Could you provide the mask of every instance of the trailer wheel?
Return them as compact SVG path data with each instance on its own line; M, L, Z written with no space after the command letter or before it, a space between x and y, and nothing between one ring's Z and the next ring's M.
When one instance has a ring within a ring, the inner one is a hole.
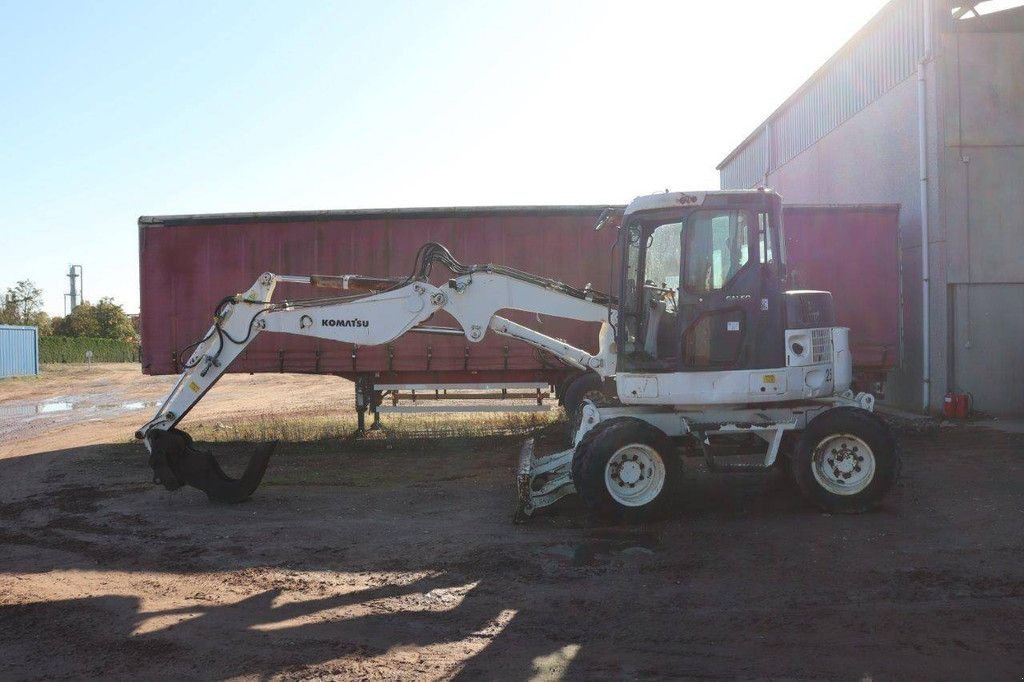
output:
M622 417L600 424L588 433L575 452L572 465L575 486L584 504L596 515L607 518L632 522L643 520L662 509L673 497L683 476L682 464L670 439L660 430L644 421L630 417Z
M793 478L805 498L823 510L836 513L860 513L877 507L898 479L901 468L901 459L897 441L885 423L872 413L862 409L844 406L828 410L813 419L803 433L791 461Z
M585 399L592 399L602 394L602 378L594 372L587 372L574 377L568 384L563 395L563 404L567 414L571 418L578 411Z
M599 406L613 404L605 396L602 389L603 381L601 377L592 371L576 376L570 383L564 394L563 403L569 425L569 444L573 443L581 424L583 403L586 399Z

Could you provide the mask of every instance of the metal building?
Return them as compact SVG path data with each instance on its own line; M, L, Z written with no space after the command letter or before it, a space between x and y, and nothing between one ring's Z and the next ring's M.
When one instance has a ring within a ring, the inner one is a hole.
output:
M0 325L0 378L33 375L39 375L38 329L33 326L16 326Z
M722 189L767 185L779 191L788 203L900 203L901 337L900 366L889 376L889 402L906 407L938 411L947 389L972 393L976 409L999 415L1024 413L1024 190L1024 7L1002 9L1008 3L971 0L893 0L718 165Z

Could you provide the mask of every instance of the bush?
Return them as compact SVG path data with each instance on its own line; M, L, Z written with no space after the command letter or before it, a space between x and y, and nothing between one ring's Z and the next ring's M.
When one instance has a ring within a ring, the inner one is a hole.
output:
M133 342L103 338L81 337L41 336L39 340L40 363L86 363L86 351L92 350L94 362L140 362L139 346Z

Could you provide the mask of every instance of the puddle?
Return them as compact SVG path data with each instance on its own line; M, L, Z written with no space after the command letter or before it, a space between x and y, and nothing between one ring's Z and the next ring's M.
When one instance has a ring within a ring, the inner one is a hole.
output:
M45 414L72 410L74 406L71 402L48 402L47 403L6 406L0 406L0 417L29 416L40 414Z
M62 402L53 402L43 403L36 406L38 413L42 414L65 411L73 409L74 404L70 402Z
M95 406L91 409L126 411L132 411L156 407L162 404L160 401L151 402L139 401L129 401L127 402L104 404Z
M100 405L88 405L81 403L74 403L67 401L51 401L37 404L24 404L5 406L0 406L0 418L31 416L71 411L92 410L117 411L132 411L161 406L161 401L132 401Z

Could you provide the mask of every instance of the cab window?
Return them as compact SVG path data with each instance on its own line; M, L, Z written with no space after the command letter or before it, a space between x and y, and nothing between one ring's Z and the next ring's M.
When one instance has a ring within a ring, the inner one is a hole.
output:
M750 257L749 235L750 215L746 210L700 210L690 215L686 237L686 253L685 286L691 292L697 294L709 293L724 288L747 263Z

